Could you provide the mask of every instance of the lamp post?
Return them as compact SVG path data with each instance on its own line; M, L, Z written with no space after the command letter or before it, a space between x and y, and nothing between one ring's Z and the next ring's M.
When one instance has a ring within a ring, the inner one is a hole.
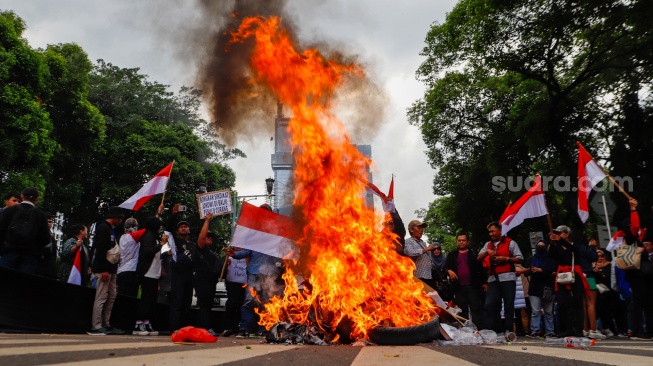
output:
M267 203L271 205L272 206L271 198L275 180L273 178L269 177L268 177L265 181L267 193Z

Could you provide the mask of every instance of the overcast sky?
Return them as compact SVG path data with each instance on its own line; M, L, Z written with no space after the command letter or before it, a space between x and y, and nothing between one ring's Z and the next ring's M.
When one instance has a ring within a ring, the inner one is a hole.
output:
M424 152L426 148L417 128L408 124L405 110L423 94L424 86L415 80L415 72L424 58L419 56L426 34L433 22L441 22L456 2L452 0L408 0L404 1L372 0L288 0L289 13L294 14L300 38L307 40L316 39L327 40L345 46L352 53L358 54L367 71L386 92L389 99L384 119L376 133L357 139L354 143L371 145L375 165L374 182L383 191L387 191L393 173L395 177L395 203L405 223L415 218L414 210L427 207L435 197L432 192L432 183L435 172L429 165ZM33 48L60 43L77 43L86 51L92 61L101 59L123 68L137 67L152 80L171 86L171 90L177 92L182 85L193 85L196 73L195 65L180 57L181 49L165 39L173 37L179 24L193 21L199 8L192 1L74 0L6 0L1 3L0 8L13 10L26 21L28 28L24 35ZM273 144L256 140L240 142L237 146L249 157L228 162L237 174L236 188L241 195L264 194L264 179L272 175L270 156L273 152ZM201 56L202 50L183 49L183 53L194 52ZM269 116L272 124L275 116Z

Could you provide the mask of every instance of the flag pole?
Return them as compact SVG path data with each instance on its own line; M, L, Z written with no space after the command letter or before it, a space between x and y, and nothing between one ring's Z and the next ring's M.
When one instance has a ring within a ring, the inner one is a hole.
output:
M610 174L608 174L604 168L598 164L596 164L607 177L608 177L612 184L616 186L619 190L628 200L632 199L632 198L615 180ZM587 151L584 147L580 141L577 141L578 146L587 152ZM594 160L593 156L591 160Z
M546 199L546 197L543 192L543 199L545 207L547 211L547 220L550 231L551 232L553 231L553 227L551 218L550 213ZM544 193L544 187L542 187L543 191ZM536 174L536 176L539 176L539 174Z
M165 204L164 203L165 196L167 191L167 186L169 182L169 178L166 182L166 187L164 191L162 196L161 205ZM175 160L173 160L171 164L171 167L169 177L171 176L173 167L174 167Z

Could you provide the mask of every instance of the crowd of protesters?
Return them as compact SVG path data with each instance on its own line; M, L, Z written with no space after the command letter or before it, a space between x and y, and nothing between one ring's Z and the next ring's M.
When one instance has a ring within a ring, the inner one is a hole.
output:
M624 244L642 248L639 268L622 269L615 265L611 252L599 247L596 240L586 240L566 225L559 225L550 232L548 240L538 239L532 255L525 260L516 242L501 232L501 223L493 222L487 226L490 241L481 246L478 253L469 245L469 234L462 232L456 236L457 248L446 256L444 279L440 269L441 247L439 243L427 244L421 238L426 224L413 219L407 227L411 237L406 239L403 254L414 260L416 266L415 275L431 290L437 290L441 297L461 309L460 317L471 320L479 329L489 329L507 336L513 332L531 338L576 336L597 339L620 337L636 340L651 339L653 332L653 235L644 236L645 230L640 229L636 200L630 198L631 215L621 225ZM558 274L567 272L573 279L570 284L558 279ZM440 289L452 288L450 294ZM443 281L450 286L442 286Z
M90 335L121 334L126 332L111 326L111 313L117 294L141 298L135 313L134 335L158 335L151 322L157 300L169 303L169 328L172 333L192 322L215 336L211 314L216 286L226 272L227 301L223 336L263 337L266 330L258 326L258 312L269 299L283 293L284 260L255 251L238 248L224 248L227 258L223 259L217 249L217 237L208 230L212 215L207 215L196 240L191 234L190 223L179 219L180 206L175 204L165 224L159 217L165 209L160 205L156 215L147 218L141 230L136 218L128 218L121 227L126 212L118 207L109 207L103 220L95 224L93 246L89 242L89 228L80 223L68 226L67 238L59 248L57 265L57 246L51 233L52 216L35 207L40 198L37 189L27 188L20 194L9 194L4 197L5 207L0 209L0 266L67 282L78 275L77 284L94 286L96 293L92 311ZM451 306L459 310L460 317L471 320L478 328L494 330L507 336L512 332L532 338L573 336L600 339L611 337L629 337L633 339L650 339L653 331L653 235L643 236L640 227L636 200L630 199L631 216L620 225L624 244L641 247L639 268L625 270L616 265L611 252L599 247L596 240L586 240L565 225L559 225L549 233L548 240L538 237L532 255L525 258L516 242L502 232L501 224L495 221L486 226L490 240L477 250L470 245L469 234L462 232L456 236L456 249L446 255L438 242L427 244L422 238L426 224L416 220L410 221L406 229L394 205L388 207L382 229L397 253L411 258L415 264L415 276ZM188 316L194 290L200 315L194 323ZM113 258L114 247L120 247L120 258ZM559 274L566 274L573 279L564 283ZM78 256L80 265L77 270L75 260ZM261 208L271 210L265 203Z

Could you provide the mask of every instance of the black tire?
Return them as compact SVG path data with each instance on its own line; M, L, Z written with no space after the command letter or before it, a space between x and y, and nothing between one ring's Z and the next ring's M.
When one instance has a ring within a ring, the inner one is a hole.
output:
M369 336L370 340L379 345L413 345L428 342L439 339L441 335L440 332L439 318L438 317L427 323L415 326L398 328L392 327L379 327L370 331Z

